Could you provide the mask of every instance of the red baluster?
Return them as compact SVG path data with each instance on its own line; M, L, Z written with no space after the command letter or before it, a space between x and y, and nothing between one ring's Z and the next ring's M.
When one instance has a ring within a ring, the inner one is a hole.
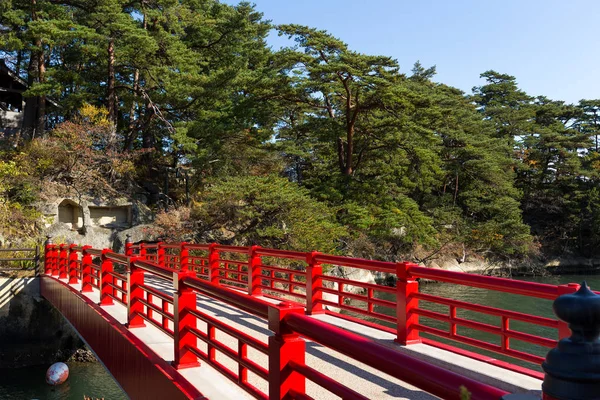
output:
M198 358L189 348L197 349L197 337L189 331L195 329L197 325L197 320L195 316L191 314L191 311L196 311L196 306L197 300L195 291L184 283L185 277L195 277L195 273L187 271L178 271L174 276L174 286L175 290L173 307L174 321L174 357L173 366L178 369L196 367L200 365Z
M284 317L289 313L304 313L304 308L296 306L291 303L284 302L277 307L269 307L269 329L274 332L274 336L269 337L269 400L279 400L290 398L291 391L301 394L305 394L306 380L304 376L297 372L291 370L289 363L293 361L300 364L305 364L305 342L299 335L288 328L284 321Z
M145 327L145 323L142 316L144 311L144 304L139 300L143 300L144 292L142 287L144 284L144 272L142 269L135 267L135 261L140 258L133 257L129 259L128 284L128 297L127 309L128 317L127 328Z
M68 259L69 261L68 265L69 277L69 284L78 284L77 271L77 267L78 255L76 249L75 251L76 244L71 244L69 247L69 255Z
M52 275L53 266L52 255L54 245L52 242L51 236L47 236L47 239L45 243L44 260L44 271L46 275Z
M55 244L53 247L51 260L52 258L52 276L58 276L59 274L59 245Z
M323 271L322 267L318 262L316 258L321 253L317 252L312 252L307 254L306 284L306 313L310 315L324 312L324 308L321 302L323 298L322 285L322 279Z
M83 246L82 253L82 259L81 263L82 273L82 287L81 292L92 292L93 290L91 283L92 277L91 275L92 271L92 258L91 254L87 251L93 247L91 246Z
M111 274L113 271L113 265L112 261L107 258L106 254L110 252L110 249L103 249L101 256L101 265L99 277L100 295L100 305L113 305L113 300L110 294L113 294L114 290L112 286L110 286L114 284L114 278Z
M262 294L262 290L261 286L262 282L262 272L261 267L262 261L261 257L257 253L259 246L252 246L249 251L248 266L248 295L259 296Z
M418 308L419 302L413 295L418 293L418 282L412 279L408 271L409 266L414 265L409 263L397 263L397 336L396 341L403 345L413 344L421 342L418 331L413 326L419 323L418 315L413 311Z

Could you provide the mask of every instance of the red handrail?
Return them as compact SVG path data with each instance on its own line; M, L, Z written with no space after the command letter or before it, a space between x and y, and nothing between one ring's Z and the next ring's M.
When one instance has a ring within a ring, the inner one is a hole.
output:
M411 264L406 271L414 278L422 278L449 283L451 283L514 294L553 300L559 295L557 286L553 285L530 282L465 273L416 266Z
M307 258L307 253L303 252L284 250L271 249L267 248L258 247L256 250L257 255L262 256L281 258L299 260L305 261Z
M265 318L268 318L269 303L251 296L229 289L221 287L216 285L199 279L195 277L190 276L183 279L184 284L202 293L223 301L228 304L233 305L251 314Z
M106 254L105 252L105 257L112 261L118 262L119 263L128 265L129 263L129 259L130 258L125 255L112 252L107 252Z
M471 394L473 400L482 399L498 399L509 393L494 387L479 382L447 370L401 353L364 337L333 326L324 322L296 313L289 313L284 318L284 322L294 331L305 337L377 369L394 377L428 392L446 399L460 399L460 386L464 385Z
M161 267L157 264L151 262L140 260L136 260L132 262L136 267L159 276L166 279L173 280L173 271L165 269L166 268Z
M396 264L392 262L388 262L355 258L322 254L315 255L315 261L322 264L331 264L370 270L391 273L396 273Z

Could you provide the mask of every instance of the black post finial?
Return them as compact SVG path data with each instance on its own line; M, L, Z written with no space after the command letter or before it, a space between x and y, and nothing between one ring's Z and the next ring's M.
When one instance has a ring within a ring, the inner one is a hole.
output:
M560 340L558 346L548 352L545 361L542 365L545 375L542 387L544 394L551 398L560 399L587 400L600 398L600 297L591 291L584 280L577 292L558 297L553 304L554 313L562 320L568 323L572 333L571 337Z
M45 245L47 246L53 244L52 239L53 238L49 235L47 235L46 238Z
M130 234L126 234L126 239L125 243L132 243L131 235Z

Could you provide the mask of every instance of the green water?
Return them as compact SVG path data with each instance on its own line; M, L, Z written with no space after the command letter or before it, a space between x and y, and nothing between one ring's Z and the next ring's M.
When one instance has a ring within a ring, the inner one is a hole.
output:
M469 287L455 284L435 283L420 284L421 292L441 297L534 315L551 318L555 318L552 308L552 301ZM556 285L570 283L581 283L584 279L593 290L600 290L600 275L591 276L581 275L564 275L556 276L532 278L533 277L521 278L525 280ZM422 337L430 338L443 343L451 344L464 349L473 351L536 370L541 371L539 365L500 355L494 352L479 349L443 338L425 333L421 333ZM552 339L558 339L557 329L535 325L525 322L511 320L509 329ZM458 326L456 333L493 344L500 345L500 336L498 335ZM459 309L457 313L457 317L484 323L500 327L500 317ZM548 351L549 347L539 346L510 338L510 348L545 357ZM448 332L450 324L421 316L419 323ZM420 308L438 312L447 315L450 307L420 300ZM392 316L396 311L385 307L375 307L375 311ZM384 299L393 300L394 294L381 293L378 297Z
M69 399L83 400L84 395L94 398L103 398L107 400L124 400L128 398L111 376L100 363L66 363L69 367L69 378L64 384L54 387L45 383L45 374L48 366L44 366L13 369L0 369L0 400L27 400L31 399L48 400L64 400Z

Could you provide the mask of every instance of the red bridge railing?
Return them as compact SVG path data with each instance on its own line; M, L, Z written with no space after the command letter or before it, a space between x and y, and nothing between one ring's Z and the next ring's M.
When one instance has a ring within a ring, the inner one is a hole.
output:
M553 348L559 339L569 336L568 325L555 319L509 310L480 305L420 292L418 278L542 299L552 300L561 295L575 292L579 286L575 284L563 285L550 285L426 268L404 262L395 263L328 255L315 252L308 253L251 247L226 246L217 244L160 243L127 244L126 252L130 255L137 255L165 267L176 269L191 269L200 278L221 286L245 290L250 295L283 299L294 302L304 307L307 314L326 313L395 334L397 342L406 345L422 342L541 379L543 375L538 368L543 359L540 354L512 348L511 341L525 342L544 348ZM340 267L354 271L363 270L395 276L397 281L396 288L363 282L346 276L334 276L323 271ZM514 328L512 321L557 330L555 335L540 336ZM523 362L523 366L489 357L478 353L477 348ZM496 324L480 322L473 316L460 316L465 311L495 318ZM484 341L460 330L489 334L497 338ZM474 347L476 351L469 351L449 345L448 341ZM434 320L446 325L448 329L441 329L428 322ZM439 307L446 308L446 312L440 312Z
M394 264L309 253L288 252L255 247L245 248L216 245L172 244L128 244L125 256L108 250L98 250L85 246L47 245L45 271L49 275L68 279L69 284L81 282L83 291L100 290L100 305L109 305L115 301L127 306L128 328L137 328L150 323L174 339L174 367L187 368L199 365L199 360L209 363L256 398L281 399L285 398L310 399L306 392L306 379L346 399L365 399L362 395L307 365L305 361L305 339L314 341L401 380L443 398L460 398L460 386L465 386L472 394L472 399L498 399L507 393L501 390L400 353L365 337L351 333L305 315L305 313L325 312L322 306L334 305L346 307L345 300L333 302L324 299L323 293L331 293L346 298L359 299L365 302L364 312L377 314L372 305L381 305L374 294L377 290L397 290L402 293L408 290L401 285L396 289L329 277L323 273L323 264L374 269L385 271L391 265L410 272L411 264ZM217 319L197 307L197 294L212 298L267 320L273 336L265 343ZM286 301L277 305L256 297L261 294L274 297L279 294L295 298L297 302ZM150 276L175 290L172 296L145 282ZM257 379L268 381L269 395L252 383ZM234 349L220 339L221 333L238 340ZM238 368L232 369L219 361L222 354L235 362ZM350 286L366 288L366 295L355 295L346 290ZM398 332L399 338L411 338L420 326L416 325L408 332ZM268 368L261 366L261 358L268 358ZM397 307L408 307L405 301L397 301ZM406 314L416 319L416 308ZM337 288L328 287L326 282L337 283ZM285 265L275 260L287 260Z

